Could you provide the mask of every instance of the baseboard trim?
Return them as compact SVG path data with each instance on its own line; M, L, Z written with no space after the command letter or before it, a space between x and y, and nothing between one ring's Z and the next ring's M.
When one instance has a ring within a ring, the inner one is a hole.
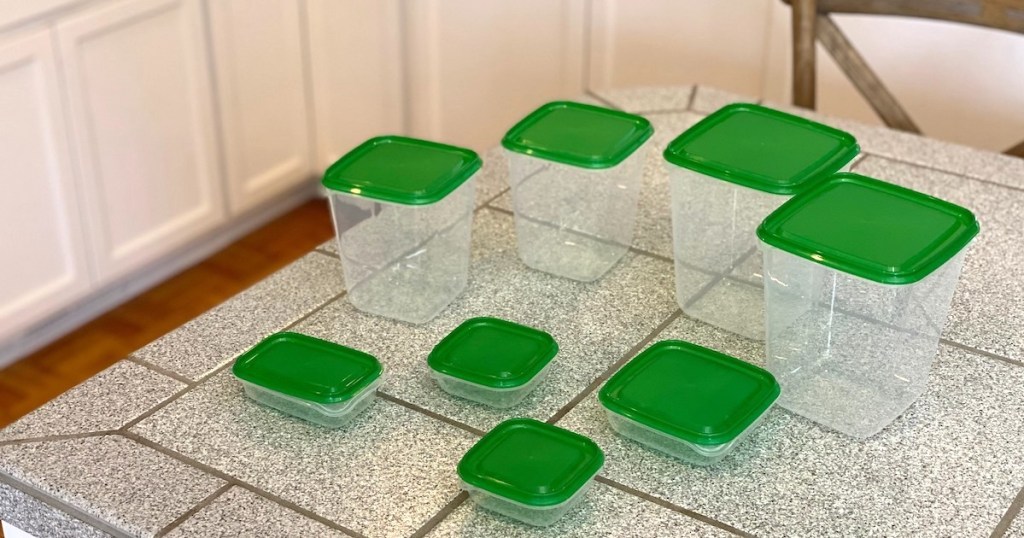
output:
M0 342L0 369L47 345L101 315L199 262L243 236L309 200L323 195L318 183L306 182L301 185L267 203L251 209L209 232L190 244L168 253L127 276L98 289L71 305L35 324L4 342Z

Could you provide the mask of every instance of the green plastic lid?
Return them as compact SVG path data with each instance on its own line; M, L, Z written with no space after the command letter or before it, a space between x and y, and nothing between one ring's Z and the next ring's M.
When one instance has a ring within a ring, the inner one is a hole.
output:
M815 188L790 199L765 219L757 230L758 237L767 244L828 267L876 282L888 284L909 284L921 280L958 253L978 234L979 225L973 214L965 208L915 191L863 176L843 173L835 175Z
M599 472L605 462L603 453L594 441L576 433L531 419L520 418L505 421L495 427L470 448L458 464L458 474L464 482L494 494L529 506L540 507L554 506L566 502Z
M702 120L684 132L667 146L663 157L670 163L716 178L768 193L788 195L796 194L841 169L859 153L858 144L852 135L825 125L758 105L739 103L725 106Z
M321 404L334 404L346 401L358 394L382 374L382 364L371 355L350 348L297 333L281 332L269 336L237 359L233 367L233 374L240 379L286 395Z
M542 331L497 318L479 317L465 321L448 335L433 349L428 358L428 366L438 372L489 388L514 388L526 384L549 363L558 352L558 345L552 336Z
M327 169L322 182L325 187L331 190L382 201L407 205L425 205L437 202L460 186L482 166L482 161L476 153L468 149L422 140L398 136L383 136L370 139L343 156Z
M599 400L609 410L646 426L674 437L698 445L720 445L732 441L766 411L780 395L780 386L769 372L733 357L683 341L667 340L653 345L633 359L608 380L599 393Z
M543 105L515 125L503 138L502 144L506 149L547 160L589 169L602 169L616 166L628 157L653 134L653 128L648 120L642 117L615 110L575 102L559 101Z

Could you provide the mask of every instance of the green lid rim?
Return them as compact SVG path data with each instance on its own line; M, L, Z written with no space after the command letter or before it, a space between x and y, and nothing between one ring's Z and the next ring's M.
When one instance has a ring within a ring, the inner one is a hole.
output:
M237 358L232 367L232 372L236 378L288 396L319 404L328 405L343 403L355 397L381 377L384 368L378 359L367 353L345 346L299 333L283 331L271 334ZM343 392L326 396L319 396L299 391L258 375L254 375L250 369L252 363L268 348L281 342L296 341L335 354L343 353L358 360L365 361L371 366L367 374L357 383L348 388Z
M607 169L618 165L629 157L653 135L654 129L649 120L641 116L618 110L572 101L553 101L543 105L529 114L513 126L503 138L501 144L507 150L537 158L586 169ZM535 148L518 141L518 136L536 123L553 110L558 108L572 108L600 113L609 116L632 121L638 126L639 131L636 137L626 146L616 153L605 157L584 158L560 151Z
M415 138L397 135L384 135L371 138L345 154L327 168L322 179L322 185L328 190L348 195L397 204L414 206L427 205L440 201L467 181L482 167L483 161L475 151L466 148ZM396 142L459 154L466 162L448 178L433 189L410 192L379 188L363 183L355 183L342 178L339 171L354 162L379 145Z
M699 121L669 143L663 153L663 158L670 163L711 177L769 194L793 195L812 187L850 163L861 151L855 138L845 131L795 115L752 103L734 103L722 107ZM761 175L724 167L707 159L681 153L681 147L710 129L737 111L752 111L788 123L802 126L838 139L842 145L840 149L809 166L802 178L786 183L779 183Z
M457 473L461 480L472 486L523 505L538 508L550 508L561 504L570 500L603 469L605 458L604 453L592 439L576 432L530 418L512 418L499 423L474 444L463 456L457 466ZM474 469L475 464L481 452L487 452L490 444L501 441L503 437L508 435L508 431L521 427L539 428L562 437L571 439L582 444L587 452L581 452L580 457L588 464L573 480L573 487L543 495L534 495L518 491L511 484L497 483L497 487Z
M675 438L697 445L706 446L723 445L734 440L761 417L774 404L781 392L780 385L771 373L754 365L717 351L680 340L663 340L649 347L631 360L610 378L599 392L598 399L606 409L640 424ZM619 385L630 382L633 371L644 367L645 363L658 352L667 348L674 348L689 353L693 357L717 362L744 374L770 381L761 392L759 400L751 404L747 414L733 421L729 428L714 434L707 434L675 426L666 420L637 411L619 402L611 393Z
M967 246L980 231L980 226L974 214L966 208L938 198L875 178L852 173L838 173L829 177L814 188L791 198L766 217L758 227L756 232L759 239L766 244L817 264L880 284L899 285L913 284L925 278L958 254ZM926 205L949 214L961 223L961 228L950 232L945 238L942 245L926 262L905 271L886 271L874 270L837 251L825 252L780 235L780 230L787 218L821 193L825 192L842 183L852 183L866 186Z
M548 333L539 329L494 317L482 316L468 319L464 321L441 340L432 350L428 356L427 363L432 370L454 378L488 388L497 389L509 389L522 387L527 384L550 364L559 351L559 347L556 340ZM450 345L466 331L484 323L503 327L511 333L527 333L534 337L549 342L549 346L543 356L534 363L531 368L514 377L503 380L494 380L467 370L455 368L445 362L443 353L446 347Z

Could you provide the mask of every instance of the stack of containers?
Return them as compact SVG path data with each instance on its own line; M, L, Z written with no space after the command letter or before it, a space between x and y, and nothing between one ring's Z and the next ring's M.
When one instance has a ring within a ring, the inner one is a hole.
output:
M473 177L483 162L472 150L399 136L385 136L369 140L342 157L326 171L323 184L328 189L349 302L363 311L412 323L425 323L434 317L466 287L470 252L470 234L475 197Z
M540 107L513 127L502 140L510 162L509 180L513 199L518 246L521 259L530 267L580 281L593 281L600 277L619 261L632 244L636 207L646 153L641 148L654 131L647 119L622 112L574 102L553 102Z
M764 246L767 366L783 387L780 406L859 439L875 434L901 414L924 391L968 245L980 230L972 212L950 203L885 182L853 174L839 174L788 201L765 219L757 232Z
M670 175L677 298L680 307L690 316L749 338L760 340L764 337L764 312L761 259L757 251L756 226L772 211L792 196L810 188L829 175L847 167L860 150L856 142L848 133L792 115L752 104L734 104L722 108L683 133L667 146L663 156L670 164Z

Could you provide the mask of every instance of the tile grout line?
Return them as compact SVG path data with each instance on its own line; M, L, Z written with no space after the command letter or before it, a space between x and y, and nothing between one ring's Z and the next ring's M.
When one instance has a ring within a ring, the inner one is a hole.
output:
M84 524L114 537L130 537L130 534L97 517L31 485L25 483L0 470L0 484L4 484L48 506L53 509L64 513L78 520Z
M602 475L598 475L594 480L618 490L622 492L681 514L714 527L724 530L738 536L747 537L753 537L753 535L747 532L697 512L675 504L637 489L631 487L608 478Z
M992 532L989 538L1003 538L1011 525L1017 516L1024 516L1024 490L1022 487L999 522Z
M930 165L895 157L888 156L870 151L865 151L861 153L865 158L869 157L883 160L891 162L915 167L956 177L960 179L1003 188L1014 191L1020 192L1024 192L1024 187L1009 185L988 179ZM851 170L855 170L865 159L861 158Z
M116 434L156 451L179 462L233 485L246 489L308 518L324 524L332 528L346 533L356 538L366 538L362 534L347 528L322 516L291 502L263 490L240 479L162 445L133 432L124 431Z
M1024 367L1024 362L1014 359L1006 357L990 352L957 342L945 337L940 337L939 342L941 344L956 348L999 361L1015 366Z
M418 405L404 400L382 391L378 389L377 396L384 400L395 404L439 421L444 422L481 438L486 432L441 414L422 407Z
M670 108L668 109L662 109L640 110L631 113L644 116L649 115L657 115L680 114L685 114L687 113L700 115L704 113L690 111L689 109L683 108Z
M409 538L421 538L431 531L468 499L468 493L463 490L455 497L444 506L411 535Z
M159 538L167 534L189 519L201 510L206 507L234 486L231 482L227 482L215 491L154 534L154 538Z
M699 90L699 85L695 84L695 85L691 86L691 90L687 100L686 110L693 112L693 105L694 105L697 93Z
M187 377L160 366L134 356L134 354L130 354L123 359L148 369L156 373L175 380L187 385L191 385L195 383L195 381L188 378Z
M128 430L180 398L233 364L231 359L225 359L226 361L185 386L186 387L162 401L126 423L116 431L127 435ZM343 291L328 299L307 313L275 332L287 331L342 297L347 292Z
M554 424L566 415L608 379L620 368L670 325L682 315L682 311L677 307L667 318L660 323L645 337L629 349L619 358L570 401L559 409L544 422Z
M99 431L74 433L70 434L59 434L43 436L21 438L4 440L0 441L0 447L5 446L10 446L24 444L48 442L79 439L94 437L99 437L107 435L116 434L119 430L101 430Z

